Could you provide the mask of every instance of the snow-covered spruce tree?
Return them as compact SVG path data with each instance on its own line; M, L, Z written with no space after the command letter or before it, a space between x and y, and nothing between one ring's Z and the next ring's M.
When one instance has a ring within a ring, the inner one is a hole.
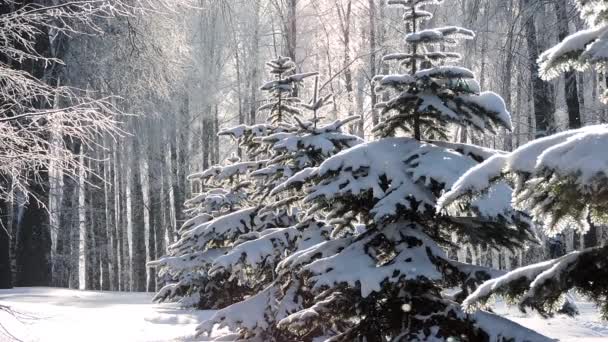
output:
M190 175L190 181L199 183L202 191L186 202L187 212L190 218L179 230L180 240L170 247L168 255L148 265L158 268L159 279L167 283L156 295L155 301L179 301L182 305L208 309L225 306L241 299L246 293L246 289L238 285L238 280L209 276L208 271L217 256L223 255L242 233L269 227L268 216L258 221L259 203L264 192L260 183L252 181L249 176L251 172L266 166L269 156L267 147L258 140L263 137L289 129L280 124L260 124L251 126L241 125L221 131L219 135L232 136L237 142L238 148L244 151L245 161L233 158L223 165L215 165L201 173ZM296 67L288 58L279 58L270 62L271 72L277 79L276 83L269 82L264 88L272 93L273 100L268 105L272 112L297 113L298 99L290 98L284 101L285 93L290 94L295 82L303 80L304 75L300 79L284 77ZM204 238L198 238L205 231Z
M149 266L158 268L158 278L167 284L155 295L155 301L178 301L185 306L195 306L199 308L207 308L222 307L240 299L238 294L242 292L236 282L225 279L210 279L207 272L213 260L224 253L228 249L220 236L230 234L229 228L240 229L241 219L245 218L244 224L251 224L252 218L247 219L251 214L251 207L256 205L251 200L253 188L252 182L248 180L249 170L256 170L263 163L256 161L243 162L234 157L229 159L225 165L216 165L205 171L189 176L189 181L200 184L201 192L185 202L187 219L179 232L181 239L169 249L168 255L150 263ZM193 230L200 227L213 229L216 225L229 229L221 233L216 231L211 235L207 234L205 238L213 240L204 242L210 246L200 245L200 241ZM230 222L233 227L226 227Z
M324 222L311 218L303 220L296 224L295 220L302 208L301 203L303 196L301 192L286 192L278 195L269 193L275 186L294 174L308 167L318 166L321 162L340 151L360 143L360 138L342 132L342 127L356 118L338 120L328 125L318 126L311 121L304 121L294 118L296 125L287 127L286 131L269 135L258 140L260 144L267 145L271 156L266 162L265 166L251 173L250 177L257 182L257 189L261 190L258 215L270 215L281 220L282 225L267 229L255 229L240 235L229 251L214 260L209 271L212 276L222 275L231 279L238 279L239 284L244 284L255 292L261 291L275 279L274 267L286 256L298 250L307 248L328 239L330 229Z
M229 279L238 278L239 282L260 292L275 280L275 266L287 255L310 247L328 239L331 228L323 222L312 217L302 220L296 224L264 230L257 230L241 235L230 251L214 260L209 272L212 276L229 275ZM317 127L313 122L297 120L297 124L291 132L276 133L260 140L265 144L269 144L273 155L267 166L252 173L250 177L259 179L263 184L262 188L269 189L277 183L283 181L304 168L316 166L335 153L360 143L360 138L341 132L342 127L354 118L339 120L327 125ZM261 213L272 212L287 212L296 217L302 208L301 201L304 194L296 191L268 196L262 203Z
M155 301L178 301L185 306L195 306L202 309L220 308L239 301L253 291L251 284L244 284L241 280L224 273L208 274L214 260L224 254L241 241L239 236L256 231L261 231L271 228L288 226L296 222L292 214L286 210L266 210L262 212L266 186L262 182L251 177L252 172L266 168L271 156L268 148L258 139L284 131L289 128L283 125L260 124L251 126L242 125L221 131L219 134L233 137L237 140L238 147L244 152L245 162L235 156L222 165L215 165L204 171L190 176L189 180L200 183L201 192L186 202L186 213L190 217L178 232L180 239L170 247L168 255L148 265L159 268L158 275L168 283L156 294Z
M330 96L318 98L315 89L315 95L311 103L305 104L295 101L299 105L291 108L290 113L295 114L288 122L280 122L281 131L254 139L241 134L241 130L233 130L231 134L241 141L251 141L250 150L262 151L270 157L265 162L265 166L251 173L250 177L256 180L256 188L261 191L260 213L287 213L294 218L300 211L302 194L297 192L272 195L268 194L275 186L305 168L317 166L324 160L340 151L356 145L362 142L360 138L342 131L342 127L357 118L351 117L324 125L320 123L321 119L317 114L328 102ZM245 284L256 292L262 291L275 280L274 267L287 255L299 250L305 249L329 238L330 227L323 222L311 218L289 225L262 230L253 230L240 236L230 251L215 259L209 270L210 275L238 279L240 284ZM265 106L261 109L270 109L269 118L278 107L273 106ZM279 92L271 92L271 97L278 96ZM304 118L309 116L313 117L308 120Z
M217 324L231 328L234 340L290 341L549 341L545 337L488 313L466 314L457 302L484 280L496 275L492 270L456 262L447 258L442 247L449 246L452 234L457 234L462 241L514 248L533 238L526 217L510 208L511 190L505 183L496 185L489 193L451 215L438 215L435 210L437 200L462 174L492 153L476 146L421 140L446 137L450 123L490 131L499 126L510 128L510 118L503 101L494 93L481 93L470 71L462 68L441 66L448 59L457 59L457 54L429 51L430 46L452 44L456 38L473 36L470 31L453 27L418 31L417 26L432 15L421 7L442 1L388 1L406 10L405 19L413 30L405 39L411 46L410 53L389 55L388 60L401 60L408 70L407 74L376 77L379 87L389 91L391 99L379 106L384 109L383 122L375 129L383 139L353 147L326 160L319 166L302 170L275 188L270 196L292 191L306 191L304 201L310 205L304 220L327 219L331 227L330 238L308 248L297 250L279 262L275 270L275 281L259 293L217 312L212 319L202 323L198 329L200 334L210 334ZM398 129L411 133L415 137L391 138ZM459 286L462 292L449 296L442 291Z
M317 165L323 160L341 150L361 143L358 137L342 133L341 127L354 119L339 120L329 125L317 127L317 120L308 121L298 118L306 108L315 113L328 102L329 97L316 99L310 104L303 104L296 98L286 96L295 84L316 73L293 74L294 65L289 59L279 58L268 63L272 75L277 75L277 81L268 82L263 88L269 92L269 104L261 107L261 111L268 110L270 120L277 122L250 126L241 125L218 133L235 138L248 161L237 161L224 165L217 165L189 178L200 181L205 191L187 202L191 218L180 231L181 239L171 247L171 255L151 264L162 269L158 273L174 280L157 294L157 300L179 298L184 305L189 302L200 307L221 307L252 293L272 280L270 256L278 257L300 245L300 240L315 241L327 235L327 230L321 222L308 222L294 228L296 211L289 205L298 201L297 196L267 196L274 185L306 167ZM270 254L263 256L250 249L265 243L275 244L274 249L264 250ZM258 269L246 263L255 258L259 261ZM257 243L249 242L256 239L261 239ZM284 113L291 114L287 120Z

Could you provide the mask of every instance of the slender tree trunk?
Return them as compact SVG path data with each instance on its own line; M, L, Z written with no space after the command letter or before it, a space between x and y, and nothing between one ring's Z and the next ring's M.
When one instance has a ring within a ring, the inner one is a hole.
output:
M354 115L354 85L352 71L350 67L351 61L350 51L351 31L352 0L348 0L344 8L341 3L336 2L336 7L341 28L342 38L343 67L344 83L347 99L347 116L349 117ZM351 133L355 133L361 135L362 132L357 132L357 125L351 125Z
M513 30L515 25L510 23L513 21L514 5L513 0L508 0L508 20L511 25L507 37L505 52L506 56L503 68L503 83L502 96L505 101L506 108L510 110L512 105L512 91L511 82L513 75L514 46L514 34ZM512 133L505 131L505 141L503 149L510 152L513 148Z
M8 289L12 288L12 276L10 252L11 238L8 227L9 227L9 221L12 219L9 214L9 210L11 203L3 201L0 201L0 213L1 217L0 236L0 289Z
M63 207L62 215L66 215L60 219L62 225L68 225L70 230L69 272L69 287L73 289L79 289L80 287L80 233L80 217L79 213L80 186L79 179L75 179L70 177L64 177L64 191L62 209ZM78 151L75 155L80 155L80 146L78 146Z
M514 148L518 148L521 144L521 135L522 105L522 101L524 89L522 86L516 87L516 104L513 122L514 127L515 143ZM518 72L517 81L520 85L521 77Z
M148 183L147 189L148 193L148 205L147 207L149 220L148 243L148 261L156 260L160 256L157 251L158 247L158 240L162 240L164 236L158 233L162 233L161 204L161 190L158 185L161 178L157 171L156 163L154 159L157 155L159 147L156 143L149 142L148 157L148 175L147 179ZM157 287L156 280L156 270L153 268L148 268L148 281L147 288L148 292L156 291Z
M130 221L127 197L127 193L130 193L129 186L130 182L128 173L125 168L121 167L115 170L115 182L117 198L116 202L117 226L117 234L119 238L121 246L121 291L131 291L131 255L129 239L129 231ZM125 159L123 154L126 149L117 149L116 154L117 161L115 165L120 166L126 164Z
M112 153L112 174L114 213L114 225L116 240L117 270L117 275L118 291L126 291L125 286L125 278L124 273L125 267L123 235L124 217L122 214L122 189L121 185L120 152L120 147L115 144Z
M297 45L297 8L298 0L287 0L287 22L287 33L286 40L287 56L291 58L294 63L297 63L297 57L296 53ZM294 96L298 96L295 93Z
M168 232L168 242L170 243L174 242L174 238L181 225L183 208L183 200L182 196L184 195L181 185L180 179L181 177L178 152L177 147L177 129L175 126L170 135L170 151L168 160L170 180L170 197L173 206L172 211L173 215L171 225Z
M238 44L236 37L234 38L235 48L234 58L235 60L235 67L237 87L237 97L238 119L238 124L241 125L245 123L245 115L243 105L243 98L242 85L243 81L241 75L241 67L240 56L239 51L241 47ZM239 157L240 155L240 149L239 151Z
M96 176L93 203L93 211L95 215L96 227L96 255L98 259L99 268L96 271L102 273L100 279L96 285L101 290L110 291L110 259L108 250L109 242L107 231L107 225L105 203L105 190L104 183L105 166L102 159L103 155L101 151L97 151L96 172L98 176Z
M256 122L256 116L258 105L257 100L258 88L257 84L258 80L259 66L259 57L260 25L259 21L260 13L260 0L254 0L254 13L253 34L250 47L251 53L251 58L250 63L251 67L251 71L249 79L250 85L250 95L249 118L249 124L253 126Z
M17 269L16 280L17 286L50 286L52 281L51 272L51 241L49 215L43 204L48 202L49 175L47 171L40 171L39 180L31 186L30 191L29 200L24 209L23 217L21 221L20 233L18 237L19 245L17 252Z
M96 175L89 174L87 177L87 182L85 186L85 203L84 208L86 217L84 226L85 232L84 244L85 272L85 290L98 290L100 281L99 277L100 269L97 245L98 239L97 232L98 230L95 209L95 198L97 195L94 186ZM91 160L89 162L89 169L94 170Z
M377 95L375 89L375 85L371 81L377 73L377 69L376 52L377 48L376 35L376 7L375 0L369 0L369 42L370 58L369 62L370 74L370 87L371 105L371 109L372 123L374 127L379 124L379 116L377 111L375 107L377 103Z
M569 129L581 128L581 117L580 106L578 96L577 73L574 71L566 71L564 74L564 86L568 115ZM558 38L561 41L565 39L569 34L569 22L567 10L568 2L567 0L555 0L555 9L557 18Z
M185 95L180 111L179 124L174 131L174 136L171 140L170 157L171 155L171 166L173 178L172 181L172 189L175 220L172 230L169 235L169 243L173 243L175 233L181 226L184 221L183 206L186 196L186 180L187 174L186 163L188 139L188 134L190 127L190 110L189 97Z
M217 104L215 106L213 120L213 129L212 136L214 149L213 152L213 164L217 164L220 163L220 159L219 136L218 137L219 129L219 108Z
M212 138L211 136L212 132L212 118L208 116L210 116L210 107L206 106L203 116L202 123L201 140L202 138L202 158L203 158L202 162L203 170L207 170L210 165L210 157L212 153L211 149L212 145L211 146Z
M22 200L22 196L20 191L13 190L13 200L9 203L10 207L10 220L10 248L9 252L11 263L12 284L16 286L16 281L15 277L17 270L17 253L18 241L17 236L19 236L20 224L23 212L22 207L23 207L20 203Z
M580 114L581 125L583 126L586 124L587 118L585 114L585 73L581 72L577 72L577 79L578 95L578 99L579 105L581 109Z
M522 19L524 24L528 54L528 62L533 91L534 111L536 122L536 138L544 137L552 133L553 129L553 117L552 104L550 92L550 88L539 76L539 68L537 63L539 52L534 15L535 11L530 4L535 4L530 0L520 0L521 8L523 15Z
M171 224L171 204L168 198L169 190L169 184L167 175L166 158L163 158L159 176L160 178L159 204L158 204L160 219L156 227L155 236L156 247L155 248L156 257L159 258L166 254L166 244L167 236L166 238L167 231ZM164 156L166 152L166 144L160 144L160 156ZM157 289L165 285L157 276Z
M114 152L112 150L109 155L104 149L105 174L104 193L104 197L106 224L106 237L109 242L108 247L109 262L110 266L109 275L110 291L119 291L120 271L119 257L120 249L120 242L117 235L116 211L115 174L114 176L115 167L111 162ZM107 145L109 145L109 139L106 139Z
M131 288L133 291L142 292L146 291L146 246L145 237L144 204L142 188L141 170L139 160L139 158L133 157L131 159L130 170L131 174L129 178L131 180L129 201L131 226L131 235L130 239L131 245L131 277L132 281ZM141 152L138 139L135 137L132 141L132 156L135 156L139 156Z

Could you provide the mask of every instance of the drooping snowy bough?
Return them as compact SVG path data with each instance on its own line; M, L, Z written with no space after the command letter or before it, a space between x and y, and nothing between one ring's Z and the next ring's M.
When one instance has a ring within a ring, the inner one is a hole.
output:
M606 71L606 64L608 61L608 2L601 0L578 0L575 1L582 18L587 24L589 28L574 33L567 37L561 42L555 46L541 54L538 61L540 66L540 76L546 79L552 79L560 76L562 72L572 69L582 71L592 67L600 71ZM608 93L603 93L603 102L608 101Z
M567 131L531 142L508 154L493 157L466 173L440 201L439 208L466 205L473 199L483 195L495 182L510 181L515 187L513 203L516 208L529 210L537 221L543 224L547 234L557 234L570 227L576 227L581 233L594 232L593 226L608 223L608 132L608 126L600 125ZM471 310L484 303L493 295L503 295L513 301L518 301L521 309L532 308L544 315L550 315L559 309L564 301L564 294L571 289L575 289L592 298L601 308L604 318L608 318L608 246L594 246L559 258L521 268L485 283L463 302ZM592 67L605 72L608 59L608 2L601 0L577 0L577 8L590 28L574 33L552 48L543 53L539 59L541 76L547 79L556 78L561 72L571 69L583 70Z
M598 125L564 132L530 142L509 154L496 156L468 171L439 202L440 207L459 205L484 194L494 183L509 180L515 185L513 203L516 208L529 210L537 221L544 224L544 229L550 234L559 233L571 227L577 227L580 233L586 233L590 225L608 224L608 154L606 150L608 143L608 125ZM464 302L466 306L476 307L494 294L504 295L513 300L519 300L520 308L531 307L546 315L556 312L564 298L563 294L573 287L594 299L602 309L604 316L608 316L608 246L599 246L571 253L560 258L521 268L486 283L479 288Z

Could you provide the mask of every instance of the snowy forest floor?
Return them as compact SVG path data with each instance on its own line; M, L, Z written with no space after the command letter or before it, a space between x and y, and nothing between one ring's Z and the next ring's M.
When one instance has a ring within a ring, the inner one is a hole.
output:
M17 318L0 311L0 325L15 337L24 342L67 342L82 341L95 342L99 341L128 342L193 341L192 336L197 322L212 315L213 311L199 311L183 310L171 304L151 304L152 294L81 291L51 288L17 288L10 290L0 290L0 304L8 306L17 313ZM596 342L608 340L608 323L600 320L598 312L593 305L579 300L578 304L581 315L575 318L560 316L547 320L542 319L535 314L523 314L512 308L507 309L502 305L497 312L525 326L562 341L591 341ZM0 342L10 341L8 336L0 331Z

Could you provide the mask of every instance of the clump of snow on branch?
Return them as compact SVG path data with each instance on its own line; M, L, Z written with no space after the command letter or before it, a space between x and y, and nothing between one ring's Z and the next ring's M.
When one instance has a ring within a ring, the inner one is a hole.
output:
M498 155L467 171L440 200L438 206L442 208L456 201L460 198L487 191L495 181L501 179L503 174L513 174L516 193L513 203L520 208L531 208L534 216L545 225L547 231L555 233L559 232L569 225L575 224L585 231L587 227L586 215L591 210L592 217L603 222L602 213L593 210L593 205L603 205L607 190L603 186L608 178L608 158L605 152L605 147L608 142L608 125L599 125L563 132L531 142L506 155ZM574 204L577 193L594 200L588 204L581 201ZM560 198L554 195L565 196Z
M542 53L538 60L540 67L540 76L546 79L552 79L557 77L565 71L572 69L583 71L591 67L601 71L605 71L608 58L608 6L604 1L598 0L591 0L587 1L576 1L577 7L580 12L581 16L587 23L590 28L581 30L568 36L562 41L553 47ZM606 93L603 93L603 100L606 101Z

